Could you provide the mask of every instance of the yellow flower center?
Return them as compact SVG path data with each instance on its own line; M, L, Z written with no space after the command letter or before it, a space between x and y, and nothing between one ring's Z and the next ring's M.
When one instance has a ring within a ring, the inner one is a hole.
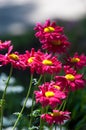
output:
M55 95L54 92L50 91L46 91L48 92L45 92L45 96L48 97L53 97Z
M43 63L45 65L49 65L49 66L53 65L52 61L50 60L43 60L42 64Z
M34 61L34 57L30 57L28 60L28 63L32 63Z
M65 77L67 80L74 81L75 78L76 77L71 74L67 74Z
M55 41L57 40L53 41L52 40L52 44L57 46L61 45L61 41L59 40Z
M50 114L52 115L51 116L57 117L55 116L60 116L62 114L59 112L54 112Z
M59 90L60 90L60 86L56 85L54 85L55 88Z
M71 60L71 62L76 63L80 61L80 59L78 58L73 57Z
M13 53L9 55L9 59L10 58L14 60L19 60L19 56Z
M55 31L56 30L52 27L51 26L44 28L44 32L49 32L50 33Z

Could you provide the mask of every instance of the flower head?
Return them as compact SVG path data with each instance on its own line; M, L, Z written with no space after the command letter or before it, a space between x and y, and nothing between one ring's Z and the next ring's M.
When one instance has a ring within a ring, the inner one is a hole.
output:
M49 125L56 124L63 124L65 120L69 120L70 118L70 112L66 111L53 110L53 112L48 114L43 114L42 113L41 118L46 121Z
M46 40L46 38L49 39L47 38L51 39L51 37L56 36L58 35L56 34L59 34L63 32L63 27L57 26L55 22L52 22L51 24L50 20L46 20L45 24L43 25L40 24L42 23L37 23L36 27L33 29L37 31L35 35L37 37L42 41L43 39Z
M61 63L57 58L57 57L51 55L53 54L44 53L46 54L43 53L42 55L38 55L36 58L37 62L38 60L39 65L37 69L37 72L40 74L48 73L49 74L59 73L60 72L62 67Z
M54 108L58 105L56 104L61 104L61 100L66 98L66 96L64 92L60 91L59 90L54 88L55 87L51 87L51 86L47 81L46 83L40 86L39 87L40 90L39 91L35 91L36 98L36 102L40 102L42 105L44 107L48 105L52 107L53 108Z
M30 52L28 51L27 50L24 56L25 59L24 60L25 63L28 69L29 67L32 74L33 73L36 71L37 72L39 65L40 64L38 60L37 59L38 55L40 57L43 53L39 50L38 49L37 53L33 47Z
M10 64L15 68L21 69L25 69L26 67L25 63L24 62L24 55L22 54L17 53L19 52L12 52L11 54L11 52L13 48L13 46L10 46L7 53L3 55L4 54L0 54L0 58L1 66L5 65Z
M65 75L63 76L57 76L55 77L57 81L61 80L60 81L64 79L65 78L66 79L68 84L69 90L71 89L73 91L78 90L76 89L84 88L85 84L85 80L83 79L83 75L82 74L78 74L73 68L70 68L70 66L64 66Z
M11 46L11 41L7 41L3 42L0 40L0 50L7 49Z
M78 69L82 69L85 65L86 67L86 56L83 54L80 55L76 52L73 57L69 57L66 59L68 66L69 64L72 68L74 65L75 69L77 68Z
M49 21L48 19L44 25L38 24L37 25L35 28L36 31L38 31L36 34L36 38L37 36L42 44L42 48L49 51L50 52L62 53L66 51L70 44L68 41L67 37L65 36L63 32L64 32L63 27L57 26L55 22L50 23L50 19Z

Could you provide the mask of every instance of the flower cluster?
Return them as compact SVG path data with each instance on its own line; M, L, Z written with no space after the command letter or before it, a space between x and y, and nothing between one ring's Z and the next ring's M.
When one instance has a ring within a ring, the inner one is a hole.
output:
M10 41L6 41L4 42L0 41L0 50L6 49L8 51L4 54L0 54L0 66L4 66L10 64L13 68L27 70L25 69L29 69L32 75L35 73L44 77L46 77L46 75L50 75L51 79L50 81L42 80L42 84L39 85L34 92L35 96L36 102L37 103L41 104L41 108L45 110L43 112L40 117L40 118L46 122L51 125L54 124L60 124L64 123L65 120L69 120L70 118L70 112L67 112L69 111L62 109L65 108L63 102L67 99L70 92L71 91L75 91L75 90L84 88L85 84L84 74L79 73L79 70L86 66L86 56L83 54L79 55L78 53L75 53L73 57L71 57L67 55L64 63L59 59L59 55L57 55L65 52L65 56L67 53L67 49L69 48L70 44L67 37L64 33L64 31L63 27L57 26L55 22L51 23L48 19L44 25L41 25L39 22L34 29L36 32L35 36L37 37L42 44L42 48L37 51L33 48L32 47L31 51L26 50L24 54L20 54L18 51L13 52L13 46ZM47 51L46 54L43 50ZM64 72L62 74L62 76L60 72Z
M50 23L50 19L49 21L48 19L44 25L41 25L39 22L34 29L38 32L36 32L36 37L39 38L39 39L42 44L42 48L48 50L49 52L53 52L62 53L66 51L70 44L70 41L69 43L68 39L64 33L64 31L62 27L58 26L57 26L55 22Z

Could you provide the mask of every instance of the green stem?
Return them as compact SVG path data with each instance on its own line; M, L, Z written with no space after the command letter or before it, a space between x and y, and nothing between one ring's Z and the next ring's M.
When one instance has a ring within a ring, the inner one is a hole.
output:
M31 112L31 116L29 124L29 126L30 128L33 118L32 114L34 105L34 93L33 91L32 98L32 103ZM34 88L36 88L39 84L42 78L42 74L39 78L38 82Z
M64 102L63 106L62 111L64 111L66 104L67 100L67 98Z
M62 125L60 123L60 130L62 130Z
M28 91L26 97L22 108L16 121L14 125L12 130L15 130L15 128L19 121L25 107L29 96L32 84L33 75L31 75L31 78Z
M59 107L59 111L60 111L65 101L64 99L62 103Z
M55 130L56 130L56 124L55 126Z
M40 130L43 130L43 121L40 116ZM41 116L43 114L44 108L42 108L41 111Z
M53 125L51 125L50 128L50 130L54 129L53 128Z
M4 104L5 98L7 87L8 87L11 76L12 75L13 67L11 65L9 76L6 83L5 89L2 96L1 103L1 108L0 121L0 130L2 130L3 124L3 115L4 109L3 111L4 107Z

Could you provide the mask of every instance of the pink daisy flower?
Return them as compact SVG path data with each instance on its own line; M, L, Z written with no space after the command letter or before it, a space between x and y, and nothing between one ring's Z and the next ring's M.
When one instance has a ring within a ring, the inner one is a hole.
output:
M62 53L66 52L68 47L69 47L70 43L68 41L67 37L64 35L59 35L58 37L54 38L54 37L51 39L47 40L42 43L42 48L49 51L49 52L53 52L56 53L54 52L58 53Z
M35 34L38 39L39 37L39 39L42 44L42 48L47 50L51 52L53 52L62 53L66 51L70 44L68 41L67 37L64 35L63 31L63 27L61 27L57 26L55 22L50 23L50 19L49 21L48 19L44 25L38 24L37 25L35 28L36 31L39 31Z
M31 73L34 73L36 71L38 74L38 70L37 72L38 68L39 64L40 64L39 60L36 60L36 57L40 56L39 57L44 54L39 50L38 49L37 53L33 47L30 52L28 51L27 50L24 56L25 60L24 58L24 61L28 69L29 66Z
M63 80L58 80L60 81L56 80L58 81L52 81L50 82L50 86L51 86L58 90L65 92L66 95L68 92L68 88L69 90L67 81L64 77Z
M70 57L66 59L68 66L69 64L72 68L74 65L75 68L80 69L82 69L85 65L86 67L86 56L84 54L78 55L78 53L76 52L73 57Z
M37 31L35 35L35 36L41 40L42 41L46 40L47 39L52 39L53 35L54 37L58 35L56 34L60 35L60 33L63 33L63 27L57 26L55 22L50 23L50 20L46 20L45 24L43 25L40 24L42 23L37 23L36 27L33 29Z
M45 53L44 55L44 53L41 55L37 55L36 60L38 61L39 65L37 69L37 72L40 74L49 73L50 74L59 73L60 72L62 68L62 64L61 63L57 58L58 57L53 56L53 58L51 54Z
M56 124L63 124L65 120L69 120L70 118L70 112L66 111L53 110L53 112L48 114L43 114L42 113L41 118L46 121L49 125Z
M62 101L61 100L66 98L66 97L65 93L55 89L53 86L52 88L48 82L46 82L46 83L40 86L39 87L40 90L38 91L33 92L35 93L36 100L37 104L38 102L42 104L43 108L44 107L48 105L52 107L53 108L54 108L58 105L56 104L61 104Z
M3 42L0 40L0 50L7 49L10 47L11 43L11 41L7 41Z
M67 80L69 88L69 91L71 89L73 91L78 90L76 89L84 88L85 84L85 80L83 79L83 75L81 74L77 74L75 70L74 69L69 67L70 66L64 66L65 76L57 76L55 77L57 81L61 80L60 81L64 79L65 78Z
M15 68L21 69L25 69L26 67L26 66L23 59L24 59L24 55L22 54L17 53L19 52L15 52L11 53L11 52L13 48L13 46L10 46L8 50L8 51L9 52L4 55L0 54L0 58L1 66L5 65L10 64Z

